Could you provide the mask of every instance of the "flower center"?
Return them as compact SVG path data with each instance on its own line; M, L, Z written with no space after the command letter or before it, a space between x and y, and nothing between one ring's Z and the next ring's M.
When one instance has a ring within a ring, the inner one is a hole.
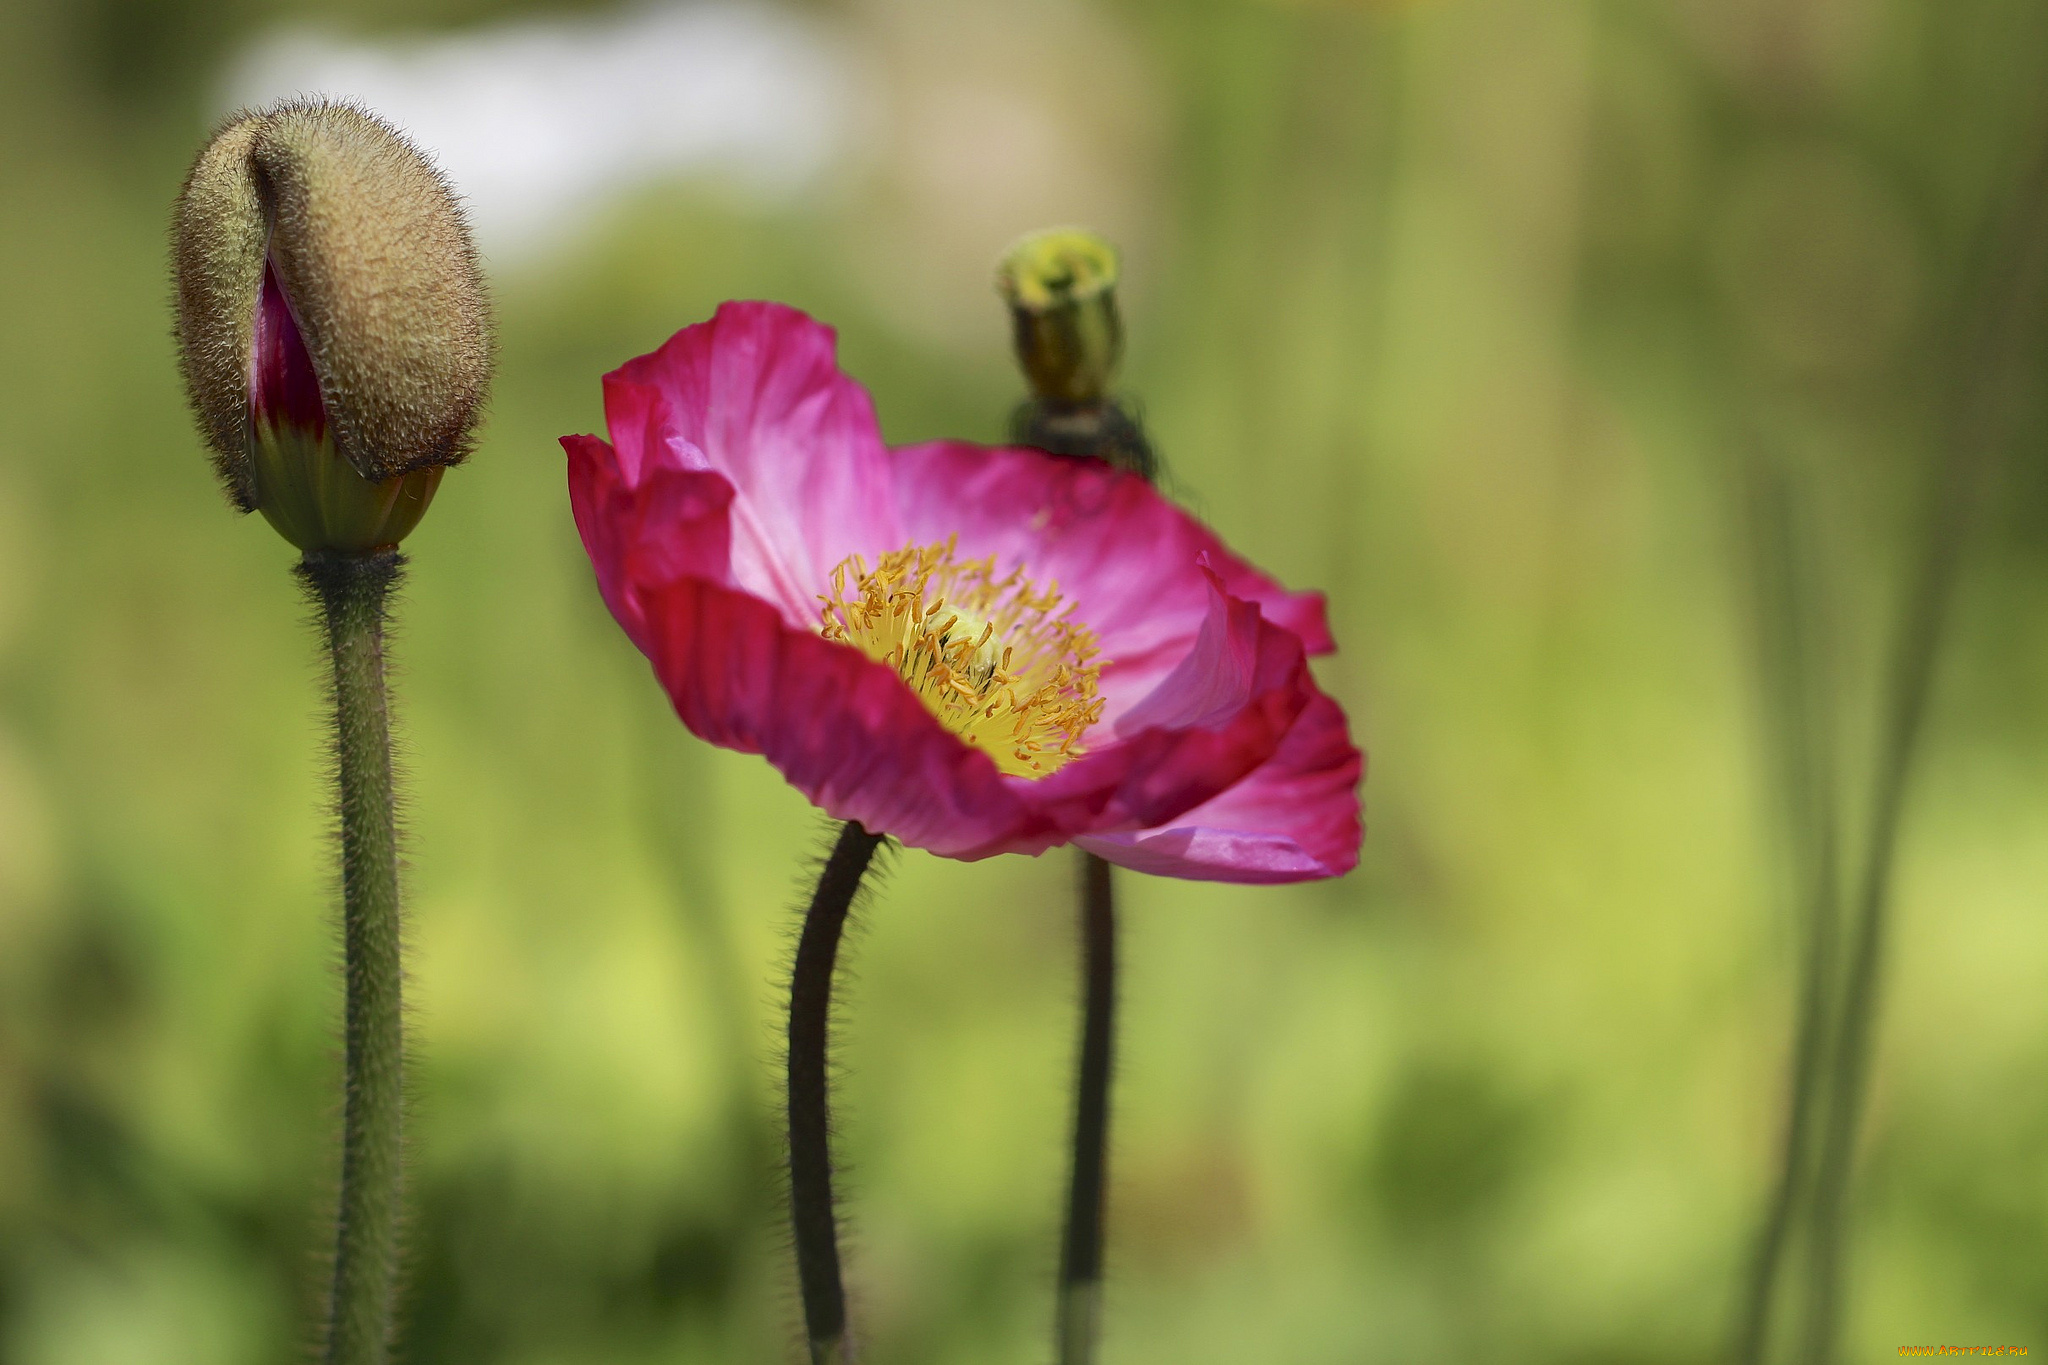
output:
M1073 605L1050 583L1042 590L1017 569L997 578L993 558L961 562L953 538L940 545L912 546L886 554L872 571L861 556L851 556L832 571L830 596L823 596L821 630L827 639L849 644L895 669L944 726L990 756L1004 773L1036 777L1052 773L1076 755L1079 737L1100 718L1103 703L1096 695L1100 666L1094 633L1068 618Z

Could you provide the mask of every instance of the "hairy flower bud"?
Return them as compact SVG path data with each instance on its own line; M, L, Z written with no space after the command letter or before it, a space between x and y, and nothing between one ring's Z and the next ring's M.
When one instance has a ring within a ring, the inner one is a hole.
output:
M238 117L221 129L196 159L174 214L174 265L181 364L193 407L230 497L242 510L258 510L301 549L361 552L396 543L418 523L445 468L465 458L491 371L488 307L476 256L454 194L418 151L381 121L343 104L294 102Z
M1079 229L1059 228L1032 233L1018 240L1005 253L998 267L997 286L1011 307L1017 356L1037 398L1050 403L1077 406L1103 402L1121 356L1123 337L1114 291L1119 272L1115 249L1096 235Z

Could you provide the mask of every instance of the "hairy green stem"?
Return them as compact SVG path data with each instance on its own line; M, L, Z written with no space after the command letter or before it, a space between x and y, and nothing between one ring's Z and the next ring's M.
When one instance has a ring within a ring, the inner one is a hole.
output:
M1963 354L1953 428L1937 472L1924 554L1904 605L1879 742L1869 832L1853 900L1854 913L1816 1182L1806 1359L1812 1365L1835 1365L1844 1300L1848 1193L1869 1074L1888 924L1889 895L1899 829L1960 560L1990 466L2013 435L2016 381L2028 334L2040 313L2048 280L2048 236L2040 230L2048 211L2048 110L2043 110L2030 151L2031 163L1995 222L1979 275L1975 310Z
M402 1171L403 1063L398 855L383 639L387 599L405 561L394 549L367 555L307 553L296 572L320 605L332 661L346 992L344 1136L331 1305L324 1359L328 1365L381 1365L389 1358L397 1277Z
M829 1037L832 986L840 941L854 899L882 836L868 833L857 821L846 821L822 872L805 918L793 968L787 1042L787 1088L791 1215L808 1344L813 1365L840 1365L853 1359L840 1266L830 1150Z

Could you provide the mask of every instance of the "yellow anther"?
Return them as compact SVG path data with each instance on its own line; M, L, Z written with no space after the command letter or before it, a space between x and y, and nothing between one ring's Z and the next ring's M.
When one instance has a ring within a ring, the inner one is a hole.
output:
M1039 777L1082 753L1081 737L1100 717L1098 645L1089 629L1070 620L1074 606L1050 583L1040 590L1018 565L997 577L993 558L960 561L955 539L938 544L906 547L882 556L872 572L860 556L849 556L829 576L833 594L822 599L820 630L827 638L854 646L896 671L940 721L966 741L988 753L1006 774Z

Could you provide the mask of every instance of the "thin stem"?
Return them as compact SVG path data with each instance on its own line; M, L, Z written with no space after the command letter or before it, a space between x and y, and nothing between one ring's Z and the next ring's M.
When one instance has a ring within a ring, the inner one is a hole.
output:
M828 1099L831 990L839 945L851 905L882 836L869 833L855 820L845 823L822 872L803 924L792 975L787 1064L791 1213L806 1328L813 1365L839 1365L852 1360L838 1246L830 1150L830 1119Z
M1116 922L1111 865L1092 853L1083 853L1080 872L1084 1015L1079 1055L1069 1191L1059 1279L1057 1336L1060 1365L1088 1365L1095 1357L1102 1274L1110 1083L1113 1069L1116 992Z
M1961 528L1937 527L1932 553L1907 613L1883 739L1866 858L1859 877L1846 978L1822 1132L1815 1197L1808 1358L1816 1365L1832 1365L1836 1352L1844 1277L1846 1201L1868 1075L1881 967L1888 930L1889 891L1899 826L1912 762L1925 713ZM1953 514L1939 518L1946 524L1958 520Z
M345 973L345 1088L343 1153L331 1306L324 1360L330 1365L382 1365L389 1357L397 1272L402 1172L403 1058L398 858L383 639L386 603L405 561L395 550L363 556L307 554L296 572L321 607L331 658L335 714L333 742L338 786Z
M1838 890L1832 866L1815 868L1804 949L1787 1121L1783 1136L1778 1179L1760 1232L1739 1335L1737 1360L1743 1365L1761 1365L1768 1347L1777 1283L1797 1211L1813 1176L1814 1122L1820 1106L1832 979ZM1832 835L1824 835L1817 855L1831 865L1835 857Z
M1093 1365L1098 1340L1103 1259L1110 1086L1113 1072L1117 960L1115 907L1111 865L1093 853L1082 852L1079 877L1083 983L1083 1018L1077 1071L1069 1188L1058 1285L1055 1330L1059 1365ZM1114 398L1083 409L1062 409L1033 397L1013 416L1013 434L1021 441L1061 455L1098 458L1153 482L1161 466L1140 424Z
M2036 128L2031 163L1996 225L1977 294L1979 306L1964 361L1954 429L1939 467L1924 556L1904 607L1879 748L1867 847L1855 891L1853 925L1817 1177L1806 1359L1813 1365L1835 1365L1845 1283L1847 1198L1868 1078L1888 924L1889 894L1899 827L1962 551L1990 465L2012 435L2015 378L2028 330L2040 312L2048 258L2040 221L2048 199L2048 123Z
M1825 616L1788 475L1759 451L1753 463L1752 507L1756 556L1759 673L1764 681L1772 752L1779 757L1780 815L1791 834L1792 865L1804 916L1799 1003L1778 1178L1763 1218L1737 1328L1735 1359L1739 1365L1761 1365L1769 1346L1776 1291L1794 1222L1812 1180L1814 1119L1819 1106L1828 1027L1831 1020L1839 910L1833 772L1832 715L1821 667L1823 652L1813 638Z
M1077 1073L1069 1187L1057 1295L1055 1334L1059 1365L1091 1365L1096 1353L1103 1258L1110 1083L1113 1069L1116 984L1116 924L1111 865L1094 854L1082 852L1080 869L1081 931L1083 967L1083 1018ZM1160 463L1141 426L1114 398L1081 408L1066 408L1033 396L1012 415L1013 438L1058 455L1098 458L1154 482Z

